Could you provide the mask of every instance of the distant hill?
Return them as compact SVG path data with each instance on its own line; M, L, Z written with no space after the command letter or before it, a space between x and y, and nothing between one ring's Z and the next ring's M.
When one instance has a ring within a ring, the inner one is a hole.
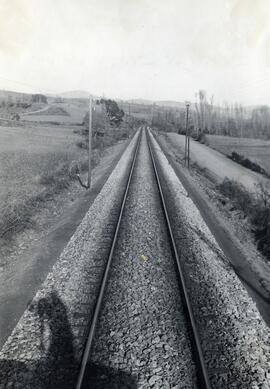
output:
M170 101L164 100L166 101L156 101L155 103L156 105L170 108L185 108L185 103L183 102L174 101Z
M76 90L72 91L68 91L57 94L56 95L57 97L66 98L89 98L90 94L89 92L82 90Z
M147 105L151 105L155 104L155 105L164 107L173 108L185 108L185 104L184 102L172 101L167 100L161 101L156 101L144 99L131 99L126 102L133 104Z
M131 99L124 102L126 102L132 104L150 105L151 105L155 102L154 101L145 99Z

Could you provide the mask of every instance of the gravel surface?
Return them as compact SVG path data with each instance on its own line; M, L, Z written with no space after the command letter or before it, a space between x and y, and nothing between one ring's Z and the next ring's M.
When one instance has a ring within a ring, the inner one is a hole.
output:
M108 253L115 224L125 186L128 172L138 137L138 132L129 145L106 183L63 252L32 302L26 310L15 329L4 345L0 353L0 388L46 389L63 388L67 389L72 387L81 354L87 326L92 311L100 280Z
M195 368L193 364L185 317L183 311L175 268L174 259L171 252L166 226L145 135L144 132L124 213L113 261L103 306L92 352L90 366L86 376L84 388L158 388L162 389L171 388L196 388Z
M230 389L234 388L243 389L269 389L270 375L270 338L269 331L252 300L229 265L227 260L209 230L202 217L172 169L157 143L151 135L154 148L162 178L165 194L169 200L169 211L179 252L183 263L187 282L195 315L199 328L202 345L213 389Z

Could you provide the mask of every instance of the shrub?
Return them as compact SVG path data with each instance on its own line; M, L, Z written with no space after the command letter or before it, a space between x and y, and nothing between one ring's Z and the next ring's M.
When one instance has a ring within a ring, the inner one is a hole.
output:
M230 199L236 207L242 210L245 214L246 215L251 212L250 211L250 210L253 206L253 199L250 193L246 190L244 186L236 181L230 180L226 177L221 184L218 185L218 188L221 193L226 197Z
M88 149L88 143L87 145L86 141L78 141L77 143L76 141L76 146L82 149Z
M207 143L206 135L204 133L200 133L197 140L202 143L205 144Z
M197 141L203 144L207 143L206 140L206 136L204 132L199 132L199 134L192 134L192 137Z

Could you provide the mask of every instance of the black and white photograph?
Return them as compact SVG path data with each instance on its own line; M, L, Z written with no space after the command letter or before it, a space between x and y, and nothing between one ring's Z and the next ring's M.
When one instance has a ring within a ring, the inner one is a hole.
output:
M270 389L270 0L0 0L0 389Z

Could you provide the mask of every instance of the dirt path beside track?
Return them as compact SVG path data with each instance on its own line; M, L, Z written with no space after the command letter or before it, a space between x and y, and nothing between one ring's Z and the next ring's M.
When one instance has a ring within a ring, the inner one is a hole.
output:
M191 139L190 149L191 161L197 163L202 168L206 168L216 181L221 182L223 181L225 177L238 182L245 186L249 191L254 191L255 185L261 182L270 182L261 175L250 170L236 163L217 151L205 145ZM173 133L166 134L168 141L171 145L176 146L184 153L185 141L185 136Z

